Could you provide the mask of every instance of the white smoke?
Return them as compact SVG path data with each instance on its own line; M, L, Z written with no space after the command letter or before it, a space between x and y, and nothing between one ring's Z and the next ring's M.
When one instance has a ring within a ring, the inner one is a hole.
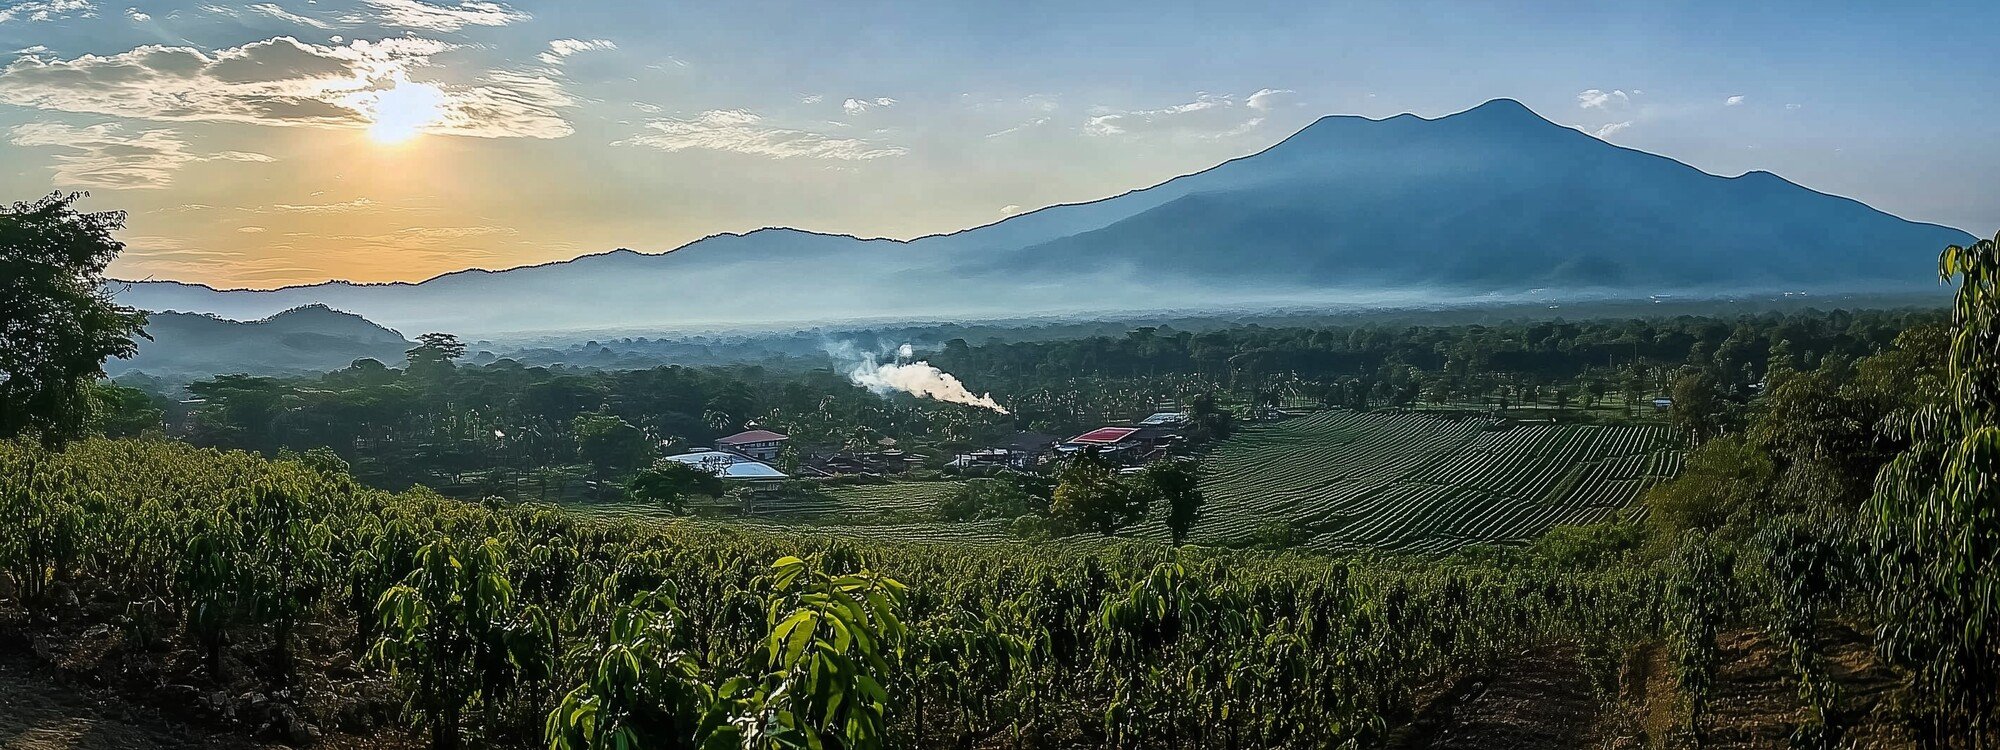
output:
M884 363L876 352L862 351L850 344L828 346L829 354L852 362L847 374L851 381L879 394L898 391L925 398L989 409L1000 414L1010 414L1009 410L999 404L988 394L975 395L964 386L959 379L922 360L916 360L913 346L904 343L895 349L894 358Z

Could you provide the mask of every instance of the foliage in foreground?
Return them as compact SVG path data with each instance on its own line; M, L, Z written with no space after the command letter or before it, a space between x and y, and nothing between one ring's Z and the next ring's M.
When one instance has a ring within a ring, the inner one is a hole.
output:
M699 525L607 523L535 506L492 509L416 491L395 496L363 488L335 469L161 442L92 440L56 453L17 444L0 444L0 565L19 586L19 606L68 619L108 608L138 613L191 655L221 643L208 679L293 684L297 673L234 674L229 664L274 660L242 649L282 649L305 622L353 629L352 655L399 677L410 718L426 726L435 746L664 747L922 747L987 742L1034 748L1079 742L1118 747L1325 747L1371 743L1408 714L1418 686L1546 644L1581 644L1608 684L1621 649L1655 632L1659 623L1629 613L1658 611L1661 578L1644 565L1568 571L1533 553L1495 553L1475 562L1200 552L1149 545L1015 547L973 552L916 545L881 546L803 536L743 534ZM286 661L308 670L326 654L299 654Z

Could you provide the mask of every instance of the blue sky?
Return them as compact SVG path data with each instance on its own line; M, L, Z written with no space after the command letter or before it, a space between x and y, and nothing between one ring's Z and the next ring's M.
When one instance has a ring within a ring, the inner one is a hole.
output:
M1917 5L1678 3L1226 3L692 3L381 0L154 1L0 0L0 189L19 200L57 189L90 189L92 206L132 210L120 274L252 287L311 281L417 279L464 267L505 267L624 247L657 252L712 233L781 225L870 236L907 237L993 221L1018 210L1115 194L1264 148L1324 114L1449 114L1498 96L1519 99L1553 121L1728 176L1759 168L1905 216L1989 235L2000 225L2000 56L1990 52L2000 2Z

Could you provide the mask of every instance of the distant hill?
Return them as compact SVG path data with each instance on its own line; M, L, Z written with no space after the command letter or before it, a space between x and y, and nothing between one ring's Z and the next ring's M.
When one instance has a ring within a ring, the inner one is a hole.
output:
M146 329L153 339L141 342L137 356L128 360L112 359L105 364L108 374L115 376L138 371L173 382L231 373L270 375L323 372L345 367L356 359L374 358L394 367L414 344L395 331L379 326L360 316L310 304L247 323L200 313L168 312L151 314Z
M1446 118L1326 116L1271 149L1155 186L1090 203L1050 207L986 226L903 242L774 229L712 237L657 255L624 250L507 271L464 270L417 284L362 285L340 282L267 291L224 291L173 282L133 282L120 301L147 309L191 309L249 318L308 303L327 304L410 330L444 330L468 334L836 320L1152 310L1209 310L1290 304L1420 304L1458 301L1736 295L1808 290L1819 293L1895 293L1937 288L1934 260L1944 245L1973 241L1957 229L1907 221L1852 200L1819 193L1763 171L1722 178L1662 156L1619 147L1547 120L1504 98Z

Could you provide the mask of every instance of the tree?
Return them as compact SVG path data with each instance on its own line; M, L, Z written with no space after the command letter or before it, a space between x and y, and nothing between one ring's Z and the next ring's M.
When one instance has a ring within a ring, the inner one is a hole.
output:
M387 666L412 689L410 707L430 729L433 749L452 750L460 746L462 713L477 703L497 706L521 678L546 678L554 637L547 618L537 606L517 604L509 577L505 547L491 537L478 544L455 543L449 538L437 538L417 551L417 567L402 584L385 591L377 606L383 634L370 651L370 661Z
M1769 511L1768 494L1776 473L1772 458L1752 442L1736 435L1725 435L1701 444L1690 452L1685 470L1680 476L1652 488L1645 494L1644 503L1649 510L1647 523L1660 531L1658 538L1668 540L1678 539L1682 532L1689 530L1713 530L1741 514Z
M679 461L662 460L635 476L628 486L630 491L637 499L661 505L676 513L685 512L685 498L695 495L719 497L727 490L724 481L716 474Z
M1138 520L1146 509L1144 499L1120 478L1114 466L1093 449L1087 449L1069 460L1060 471L1051 504L1051 514L1076 528L1093 530L1109 537L1119 529Z
M425 333L418 337L419 345L406 352L410 373L414 375L432 375L451 370L454 366L454 361L463 357L467 347L450 333Z
M156 398L147 392L122 386L107 380L91 383L92 408L89 423L90 431L108 437L131 437L160 432L163 427L163 411Z
M1726 427L1727 404L1722 396L1719 383L1709 370L1704 368L1686 367L1672 380L1671 395L1671 420L1676 427L1682 430L1696 443L1720 434Z
M1890 421L1911 445L1880 471L1870 506L1876 521L1874 537L1881 550L1880 614L1884 619L1877 639L1892 658L1914 668L1936 746L1991 747L2000 726L2000 570L1992 562L2000 553L2000 492L2000 422L2000 236L1968 247L1949 246L1940 258L1940 276L1958 280L1946 382L1948 403L1926 408Z
M1234 430L1233 418L1230 413L1218 407L1214 398L1206 393L1196 395L1191 399L1187 415L1187 428L1185 433L1190 442L1198 444L1227 438Z
M1142 494L1147 505L1164 505L1165 521L1176 545L1183 543L1197 519L1205 499L1197 484L1198 475L1195 463L1190 460L1167 460L1151 464L1135 478L1138 492Z
M32 434L51 447L83 433L92 410L90 383L103 376L102 363L108 358L134 355L146 321L145 313L115 304L104 283L103 269L125 247L111 235L124 227L123 212L81 213L73 207L82 194L53 194L32 203L21 202L0 210L0 312L0 439Z
M1008 479L987 477L967 480L954 492L939 499L937 511L940 518L953 521L963 521L979 519L1011 519L1032 513L1034 497L1017 482Z
M617 416L599 413L580 415L573 420L573 430L579 455L584 461L592 466L596 480L601 483L611 476L641 466L650 456L652 447L641 430Z

